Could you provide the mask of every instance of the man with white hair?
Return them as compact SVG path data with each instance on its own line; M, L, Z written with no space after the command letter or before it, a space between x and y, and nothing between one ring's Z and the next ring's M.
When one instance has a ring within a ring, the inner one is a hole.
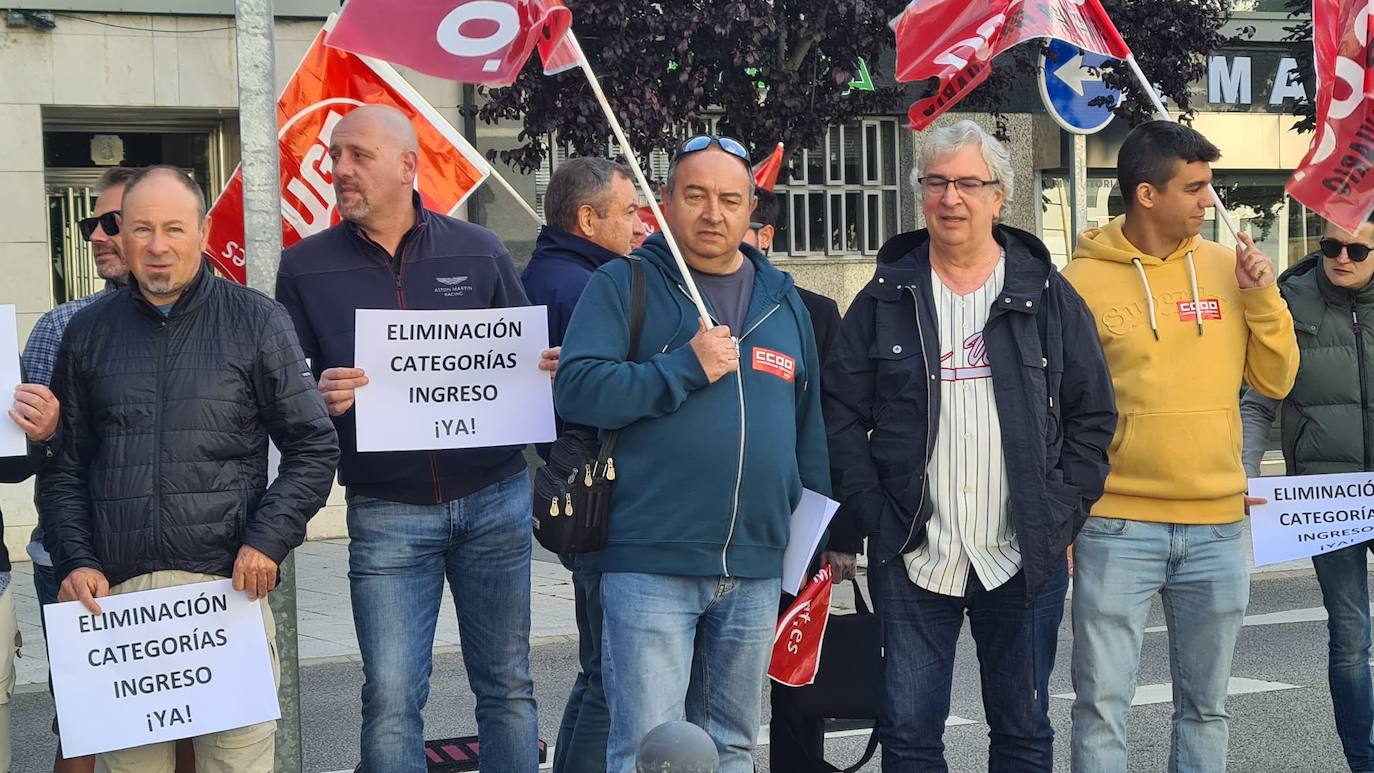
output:
M990 770L1051 771L1053 732L1048 716L1048 690L1067 585L1066 550L1099 496L1107 473L1106 451L1116 419L1110 377L1088 308L1052 265L1047 248L1031 234L998 223L1002 206L1012 193L1012 168L1003 145L970 121L928 132L912 179L929 228L893 237L880 250L875 275L849 308L822 377L823 398L840 524L856 518L870 537L871 584L882 623L885 670L879 722L884 771L946 771L941 738L949 710L953 664L963 617L968 615L982 671L984 709L990 726Z

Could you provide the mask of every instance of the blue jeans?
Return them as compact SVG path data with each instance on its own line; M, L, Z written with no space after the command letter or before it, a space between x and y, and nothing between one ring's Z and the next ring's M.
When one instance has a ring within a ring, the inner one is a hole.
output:
M579 672L565 708L554 754L553 773L600 773L606 770L606 752L610 718L603 685L602 662L602 575L597 572L574 568L573 579L576 619L579 638ZM575 558L572 562L575 567L579 564Z
M1336 727L1351 771L1362 773L1374 772L1374 683L1370 668L1371 630L1369 603L1367 559L1369 550L1374 549L1374 541L1317 556L1312 559L1328 615L1329 649L1328 678L1334 709Z
M605 689L611 712L607 768L612 773L634 773L636 749L643 735L664 722L685 719L705 729L715 742L721 761L720 773L753 773L753 752L761 720L763 682L770 656L781 584L779 579L747 579L715 576L697 577L634 573L606 573L602 578L604 618L603 641Z
M1048 682L1053 669L1068 580L1066 565L1062 561L1048 584L1031 603L1027 601L1023 572L998 588L986 591L972 574L966 596L954 597L930 592L911 582L902 561L892 561L877 570L875 597L882 627L885 654L883 689L878 726L884 773L944 773L947 769L942 738L949 711L955 655L964 616L968 616L978 655L984 709L990 729L989 771L1015 773L1052 770L1054 732L1048 716L1049 701Z
M1072 613L1074 636L1072 679L1077 696L1073 706L1072 769L1095 773L1124 773L1127 769L1126 727L1135 688L1147 614L1155 593L1161 593L1169 639L1174 708L1168 771L1218 773L1226 768L1229 731L1225 705L1234 649L1248 601L1249 587L1240 522L1215 525L1184 525L1090 517L1076 540Z
M534 773L538 764L538 731L533 686L529 671L531 521L529 480L523 472L462 498L441 505L417 506L357 496L348 498L350 586L354 618L363 664L361 752L365 773L424 773L427 769L422 714L428 698L433 644L445 577L449 583L457 611L464 663L475 700L483 769L515 773Z

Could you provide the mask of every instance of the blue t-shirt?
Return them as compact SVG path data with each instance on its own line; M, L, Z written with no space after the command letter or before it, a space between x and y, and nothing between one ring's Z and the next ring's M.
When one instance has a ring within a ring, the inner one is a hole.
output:
M157 307L164 316L168 316L175 304L175 302L171 303L165 304L158 304Z
M701 293L706 297L718 323L726 325L733 336L738 337L744 333L743 328L752 299L756 270L751 260L746 257L739 268L732 274L721 275L707 274L691 269L691 274Z

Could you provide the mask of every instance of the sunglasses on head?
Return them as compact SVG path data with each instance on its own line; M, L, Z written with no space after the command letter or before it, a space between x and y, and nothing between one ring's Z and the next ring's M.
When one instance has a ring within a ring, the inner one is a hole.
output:
M738 141L730 137L709 135L704 134L692 137L683 143L676 154L674 160L688 154L702 151L714 145L719 147L724 151L741 159L748 165L752 163L747 149Z
M1371 247L1358 243L1348 243L1332 238L1324 238L1319 241L1320 250L1325 257L1331 259L1337 259L1343 250L1352 262L1362 262L1370 255Z
M120 212L116 210L97 216L84 218L78 221L78 227L83 239L89 241L98 227L102 228L106 236L116 236L119 232L118 217Z

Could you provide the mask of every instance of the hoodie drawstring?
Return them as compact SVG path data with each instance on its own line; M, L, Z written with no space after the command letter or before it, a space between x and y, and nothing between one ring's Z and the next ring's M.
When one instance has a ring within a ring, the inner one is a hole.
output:
M1147 302L1149 319L1152 332L1156 341L1159 341L1159 336L1155 303L1153 299L1152 292L1148 279L1141 260L1137 256L1131 260L1137 269L1145 291L1145 297Z
M1203 315L1200 303L1199 292L1193 256L1193 252L1190 249L1186 254L1186 261L1189 271L1194 314L1199 337L1203 336Z

